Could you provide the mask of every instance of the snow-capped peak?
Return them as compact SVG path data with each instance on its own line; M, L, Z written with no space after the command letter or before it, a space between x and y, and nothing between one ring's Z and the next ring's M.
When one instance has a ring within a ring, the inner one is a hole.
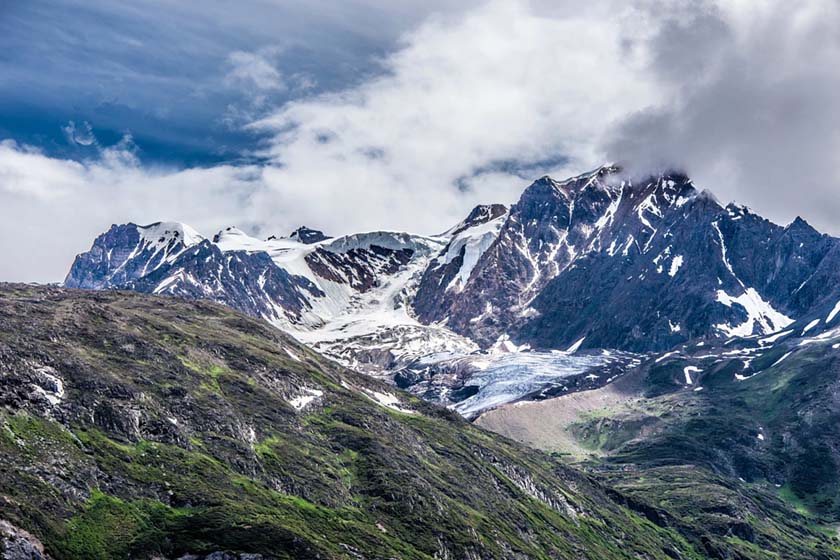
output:
M261 250L265 250L266 242L248 235L247 233L235 227L231 226L224 229L215 234L213 238L213 243L217 245L222 251L241 250L252 251Z
M306 244L310 244L320 242L329 239L329 236L325 235L322 231L309 228L305 226L301 226L293 232L289 237L289 239Z
M159 245L166 245L173 240L181 242L187 247L197 244L206 239L201 234L188 225L178 222L157 222L144 226L137 226L137 229L143 239L152 244Z
M349 235L326 241L320 246L325 250L337 253L345 253L355 249L369 249L374 246L395 251L407 249L414 251L421 251L425 253L441 249L445 243L442 239L411 234L405 232L383 231L375 231Z

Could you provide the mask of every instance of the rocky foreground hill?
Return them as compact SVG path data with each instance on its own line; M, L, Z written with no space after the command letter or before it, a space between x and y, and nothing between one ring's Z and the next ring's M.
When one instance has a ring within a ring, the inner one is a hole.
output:
M837 543L767 493L746 491L733 484L716 495L718 510L676 513L670 504L708 495L689 474L662 473L668 484L661 506L568 467L555 457L528 449L469 424L454 414L328 361L267 324L219 305L122 292L97 292L3 284L0 289L0 552L4 558L241 558L487 559L580 558L838 558ZM623 481L652 482L628 473Z

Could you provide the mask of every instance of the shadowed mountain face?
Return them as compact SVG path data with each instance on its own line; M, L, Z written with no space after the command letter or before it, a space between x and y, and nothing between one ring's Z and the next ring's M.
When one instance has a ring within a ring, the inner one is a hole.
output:
M7 558L41 558L18 554L24 548L52 558L178 558L188 553L215 558L417 558L529 559L534 558L702 558L702 548L683 540L654 509L634 510L633 503L547 456L492 436L449 412L329 362L268 325L217 305L118 292L87 292L0 285L0 549ZM822 546L804 528L800 534L806 546Z
M437 306L426 304L436 298L433 283L424 282L414 304L424 321L443 321L455 331L487 346L506 333L516 342L539 348L565 349L581 340L580 348L614 348L636 351L662 350L694 338L745 336L778 331L825 301L835 301L840 241L818 233L800 219L787 227L777 226L735 205L723 207L707 192L698 192L688 178L677 173L635 181L622 179L617 168L605 168L561 183L546 177L528 187L517 204L513 206L496 239L482 255L462 291L447 294Z

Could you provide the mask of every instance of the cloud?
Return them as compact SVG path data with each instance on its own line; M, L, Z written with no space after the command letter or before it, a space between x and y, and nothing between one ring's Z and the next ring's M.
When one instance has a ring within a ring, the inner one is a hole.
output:
M221 120L229 129L239 129L248 124L265 116L266 112L289 99L302 96L317 87L317 78L305 72L294 72L286 76L277 68L284 53L283 47L274 45L262 48L255 52L235 51L229 54L227 60L228 69L223 81L229 89L238 93L237 99L226 106Z
M336 234L382 227L432 233L446 229L479 202L513 202L528 181L546 172L561 176L588 169L608 160L620 160L639 172L679 166L724 200L735 199L784 224L797 214L836 234L840 178L840 73L840 7L832 0L801 2L766 1L606 0L586 6L570 1L492 0L465 11L432 16L401 37L396 48L373 64L380 72L339 89L321 90L275 108L231 106L231 122L262 114L249 128L272 138L257 155L265 163L240 167L229 165L183 170L142 165L127 144L101 151L99 160L83 163L50 158L27 147L6 143L0 146L1 233L16 256L0 269L2 278L60 279L74 253L86 248L93 236L114 221L185 220L207 234L233 223L260 235L284 233L303 223ZM271 53L258 48L233 51L228 84L263 95L291 85L297 69L284 74ZM33 265L29 254L45 254Z
M252 225L245 202L260 186L261 169L250 167L219 166L181 170L143 167L130 148L130 141L125 140L116 146L103 150L97 161L84 163L47 157L36 149L6 141L0 143L0 236L3 241L3 257L0 261L0 277L5 280L56 281L63 279L76 253L87 249L94 238L112 223L138 222L142 224L167 219L184 221L211 235L225 223L243 223L245 228Z
M68 143L86 147L94 145L98 142L93 132L91 125L86 121L83 122L81 126L77 128L75 122L71 120L67 125L62 128Z
M679 13L666 15L651 43L655 56L649 74L670 91L666 99L624 119L612 134L605 146L611 157L631 162L638 170L677 164L686 169L698 183L713 190L722 200L736 200L783 224L799 214L827 232L840 233L836 218L840 213L840 98L835 94L840 88L840 6L834 1L815 0L807 2L702 2L683 7Z
M86 0L81 10L79 0L51 0L47 2L0 2L0 103L6 116L0 123L0 139L10 137L24 143L37 144L52 156L87 156L90 150L67 144L58 123L89 121L94 124L99 140L108 144L130 128L149 159L200 166L236 157L254 147L260 138L241 132L241 125L289 99L316 91L339 90L376 72L377 58L392 49L397 37L436 10L462 11L479 0L404 0L398 3L381 0L240 0L233 8L230 0L137 0L127 3L104 0ZM275 47L279 52L263 57L280 72L287 89L278 89L270 74L258 73L254 76L275 89L258 91L251 80L231 88L224 79L233 68L228 57L236 52L259 57ZM251 107L258 96L265 98L258 111Z
M268 49L258 53L254 52L234 51L228 57L228 63L230 67L225 79L232 87L253 88L262 92L283 90L287 87L280 72L269 58L274 49Z
M523 2L500 1L458 18L434 18L403 38L402 48L384 60L384 74L349 90L290 103L253 127L274 133L274 141L265 154L278 164L265 173L270 189L259 206L273 209L274 215L301 214L307 222L339 232L382 227L432 231L444 229L477 202L514 201L527 177L505 169L504 162L558 162L559 154L568 165L529 166L528 178L548 170L562 173L574 167L589 166L601 159L596 142L608 124L646 106L660 97L650 80L636 79L647 63L644 48L627 48L627 42L640 39L633 28L623 28L621 19L602 9L587 9L559 17L538 13Z
M266 175L270 190L264 203L281 215L290 208L325 227L343 231L381 226L424 230L440 228L475 201L513 201L525 180L545 171L560 175L585 170L605 161L621 161L640 173L675 167L687 170L701 187L709 188L724 200L736 200L783 224L799 213L824 230L839 233L835 218L840 212L840 78L840 6L832 0L793 3L781 1L604 1L585 7L573 2L550 3L498 0L457 17L435 17L403 37L402 46L384 61L384 74L346 91L292 102L253 126L275 135L267 154L280 164Z

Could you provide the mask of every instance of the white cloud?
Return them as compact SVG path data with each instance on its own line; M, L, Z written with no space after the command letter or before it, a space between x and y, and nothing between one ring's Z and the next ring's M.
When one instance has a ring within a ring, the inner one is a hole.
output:
M654 104L643 112L628 116L608 143L609 152L644 169L668 163L683 166L700 185L711 189L723 200L737 200L779 223L787 223L799 213L820 229L839 234L836 217L840 211L840 98L836 94L840 85L840 4L832 0L814 0L805 2L722 0L684 6L679 18L669 16L651 43L657 56L649 74L672 90L665 103Z
M33 149L7 141L0 143L0 238L3 242L3 257L0 261L0 278L5 280L56 281L63 279L76 253L87 249L94 238L112 223L138 222L142 224L167 219L184 221L211 235L226 222L250 224L245 200L260 187L260 170L252 167L222 166L181 170L143 168L124 144L105 151L97 162L86 163L50 158Z
M286 85L280 72L271 61L272 49L254 52L235 51L229 55L228 60L230 67L225 80L234 87L255 88L260 91L285 90Z
M604 157L597 149L597 141L610 123L659 99L659 93L650 80L637 79L647 64L645 48L627 48L636 31L621 24L631 11L590 9L560 18L539 14L521 2L493 2L463 17L452 20L433 19L405 38L403 48L386 59L384 75L347 91L291 103L254 126L277 133L268 154L281 165L268 171L266 181L272 187L261 206L274 208L280 216L290 210L315 224L342 231L379 227L434 231L461 217L469 205L480 202L512 201L523 185L523 178L499 171L499 162L547 160L561 154L571 160L569 167L589 166Z
M303 223L335 234L382 227L430 233L444 230L479 202L513 202L528 180L546 171L560 176L592 167L607 159L626 158L647 169L661 165L681 166L724 199L736 198L779 221L789 221L797 211L824 228L834 227L840 207L840 99L835 94L840 88L840 10L832 0L799 3L708 0L704 2L640 0L633 3L606 0L587 7L579 3L497 0L461 14L433 17L402 39L399 49L382 59L382 74L348 89L286 104L252 126L274 134L265 152L269 166L240 168L227 166L182 171L143 168L126 147L103 151L101 161L83 164L52 159L11 143L0 145L1 234L17 255L0 270L0 278L60 279L75 252L85 249L94 235L113 221L185 220L206 234L233 223L265 234L284 233ZM251 88L259 97L288 85L267 51L232 54L228 85ZM44 264L31 264L30 254L44 254Z
M62 128L68 143L84 146L91 146L97 144L97 139L93 132L91 125L86 121L83 122L81 126L77 127L76 123L70 120L67 125Z
M283 165L268 174L271 197L263 203L281 214L290 207L322 225L343 231L380 226L438 229L475 201L511 201L524 182L500 163L552 160L561 154L569 161L542 167L559 175L592 167L606 160L620 160L646 172L666 166L686 169L700 186L712 189L723 200L737 200L784 224L800 213L819 227L837 234L836 216L840 210L840 100L840 4L830 0L793 3L781 1L602 1L587 7L574 2L549 3L497 0L456 18L433 18L404 38L402 48L384 60L385 74L350 90L291 103L255 125L276 132L269 154Z

